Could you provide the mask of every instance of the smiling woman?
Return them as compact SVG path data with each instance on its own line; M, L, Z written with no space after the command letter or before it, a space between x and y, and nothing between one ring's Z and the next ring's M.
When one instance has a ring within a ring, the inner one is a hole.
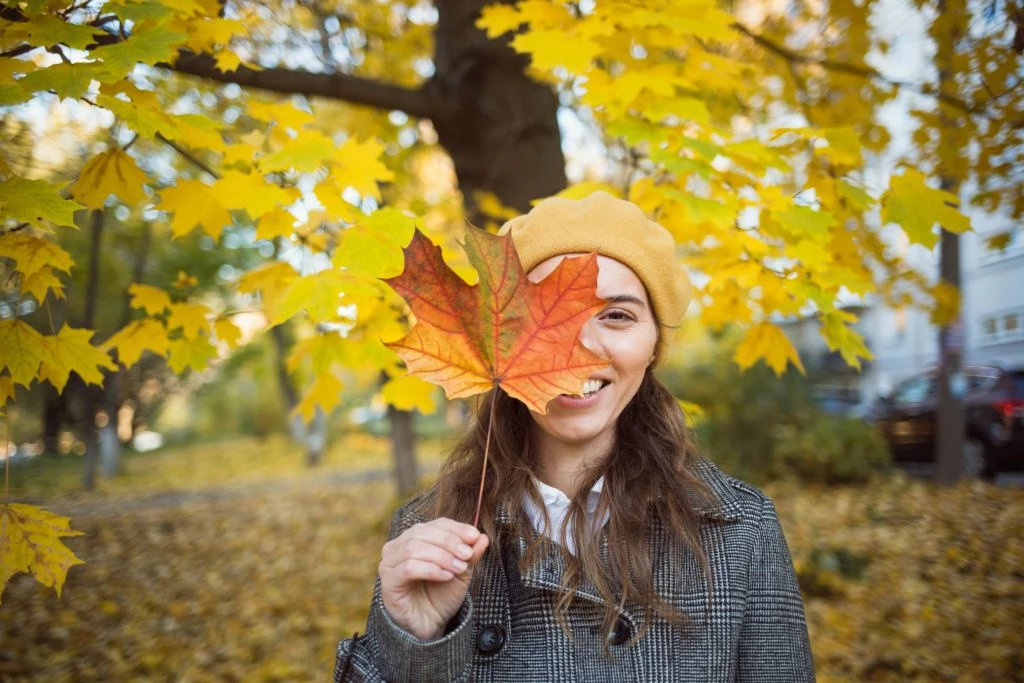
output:
M814 677L802 600L773 503L762 492L727 475L697 452L677 402L651 371L665 353L670 329L679 323L691 298L689 278L676 261L673 237L632 204L599 192L579 201L553 197L505 225L531 281L541 281L566 258L598 252L597 293L606 303L582 328L579 342L609 363L586 380L581 394L556 396L542 415L497 389L480 402L473 427L447 460L436 485L397 512L382 557L366 634L340 643L334 680L446 681L451 680L591 680L811 681ZM492 411L494 416L479 529L459 521L473 519Z

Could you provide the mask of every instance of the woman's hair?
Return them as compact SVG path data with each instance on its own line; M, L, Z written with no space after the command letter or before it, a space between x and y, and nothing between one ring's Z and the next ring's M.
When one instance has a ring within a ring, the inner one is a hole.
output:
M610 634L622 604L638 604L644 607L643 622L636 638L650 627L654 614L679 625L687 620L655 592L652 550L648 543L650 520L656 520L679 541L677 560L692 552L703 570L710 596L711 578L707 558L700 543L697 507L714 497L696 471L697 449L686 427L684 415L675 398L648 369L637 392L618 419L615 442L607 458L583 471L562 530L563 537L572 526L577 555L562 550L567 569L562 583L566 588L555 609L561 627L567 628L566 613L584 579L592 583L605 601L604 632ZM533 480L538 465L531 437L532 421L527 406L496 389L479 400L474 423L444 464L435 491L423 501L434 506L433 515L466 521L474 518L492 402L494 417L480 525L489 538L496 539L498 510L509 511L517 533L530 539L532 530L521 501L528 495L540 510L547 511ZM522 559L522 571L539 559L549 540L538 534ZM589 521L585 501L600 476L604 476L603 491L596 511ZM592 519L602 520L608 514L606 553L602 553Z

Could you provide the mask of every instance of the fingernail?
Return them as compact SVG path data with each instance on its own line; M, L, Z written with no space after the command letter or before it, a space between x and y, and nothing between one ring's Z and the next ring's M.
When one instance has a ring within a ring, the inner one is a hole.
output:
M460 573L466 570L468 566L466 562L455 557L452 562L452 566Z
M460 544L457 548L457 554L464 559L469 559L472 555L473 552L471 547L464 544Z

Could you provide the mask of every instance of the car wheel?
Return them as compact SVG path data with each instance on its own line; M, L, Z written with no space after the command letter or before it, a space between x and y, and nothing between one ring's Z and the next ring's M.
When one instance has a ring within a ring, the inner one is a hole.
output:
M990 470L986 452L985 444L980 440L975 437L967 437L964 442L963 457L963 467L964 475L971 478L990 478L994 475Z

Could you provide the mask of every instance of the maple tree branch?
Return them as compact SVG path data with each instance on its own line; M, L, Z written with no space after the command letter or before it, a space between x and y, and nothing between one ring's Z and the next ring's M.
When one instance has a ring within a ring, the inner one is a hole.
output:
M889 78L873 67L808 55L789 48L766 37L737 22L732 24L732 28L749 38L762 47L791 63L818 65L830 71L848 74L882 82L899 89L911 90L920 94L933 97L966 113L987 116L991 116L987 109L988 101L977 104L973 104L946 92L936 92L926 84L916 84Z
M390 110L399 110L413 117L430 118L435 113L426 89L413 90L369 79L337 73L323 74L277 68L254 70L241 65L233 72L226 73L217 68L214 58L207 54L198 54L182 51L172 65L167 65L173 70L220 82L229 83L287 94L299 94L325 97Z
M191 163L214 178L219 180L221 176L202 161L198 159L187 150L158 132L155 135L155 137L166 144Z

